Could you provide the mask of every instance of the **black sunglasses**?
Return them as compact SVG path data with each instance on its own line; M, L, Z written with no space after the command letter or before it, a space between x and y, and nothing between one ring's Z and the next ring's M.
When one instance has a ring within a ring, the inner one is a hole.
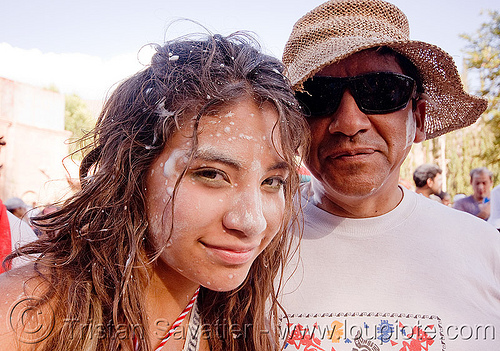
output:
M303 85L304 91L295 93L296 97L303 109L306 117L320 117L333 114L339 107L345 89L348 88L353 96L360 111L367 114L384 114L396 111L406 107L411 98L415 97L416 84L414 79L405 75L392 72L375 72L356 76L343 78L323 76L316 76L305 81Z

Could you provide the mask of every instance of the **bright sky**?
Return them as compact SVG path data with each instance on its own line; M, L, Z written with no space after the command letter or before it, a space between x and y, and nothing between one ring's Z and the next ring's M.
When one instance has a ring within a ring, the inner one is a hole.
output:
M85 99L103 99L108 91L114 84L139 70L148 59L148 50L142 50L142 55L137 55L143 45L150 43L163 43L165 38L170 39L193 31L200 32L201 28L178 23L167 30L168 24L179 18L188 18L199 22L215 33L227 34L241 29L254 32L267 53L280 57L285 43L293 25L301 16L323 2L323 0L177 0L146 0L136 1L100 0L73 1L63 0L0 0L0 76L42 87L55 86L63 93L76 93ZM479 13L486 9L500 11L500 0L392 0L409 18L412 39L426 41L441 47L453 56L461 69L465 41L458 36L463 33L473 34L488 17Z

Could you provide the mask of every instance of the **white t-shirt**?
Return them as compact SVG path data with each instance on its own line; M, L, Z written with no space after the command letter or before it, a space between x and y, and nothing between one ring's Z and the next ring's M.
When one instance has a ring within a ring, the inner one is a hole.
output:
M490 212L490 216L488 220L488 223L492 224L494 227L500 229L500 185L498 185L491 191L490 198L491 203Z
M297 254L287 268L296 271L285 286L282 302L289 318L282 321L282 336L289 332L287 350L361 350L366 351L405 350L500 350L500 235L490 224L469 214L452 209L405 189L402 202L393 210L381 216L361 219L340 218L308 203L309 183L303 187L302 195L305 226L298 259Z

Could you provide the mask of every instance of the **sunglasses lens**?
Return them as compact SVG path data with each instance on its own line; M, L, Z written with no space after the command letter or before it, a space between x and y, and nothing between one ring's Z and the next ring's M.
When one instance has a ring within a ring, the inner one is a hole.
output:
M328 77L315 77L314 79L310 79L304 82L303 86L304 88L304 92L296 92L295 95L301 106L306 117L319 117L329 115L335 112L339 104L342 97L342 93L343 87L339 84L335 84L335 81Z
M345 88L348 87L356 102L360 110L365 113L372 114L383 114L393 112L405 107L411 98L414 91L415 81L410 77L401 74L389 72L376 72L353 77L344 78L326 77L315 77L304 82L304 92L296 92L296 96L302 107L305 115L312 118L325 116L333 114L337 109L340 103Z
M399 74L393 73L380 72L363 75L352 80L351 83L352 89L351 89L360 110L365 113L380 114L392 112L396 111L406 106L412 96L415 84L412 78Z

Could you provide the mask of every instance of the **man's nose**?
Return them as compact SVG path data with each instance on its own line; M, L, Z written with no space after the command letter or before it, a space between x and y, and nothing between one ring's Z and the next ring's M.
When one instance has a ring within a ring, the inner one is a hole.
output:
M329 132L332 134L337 133L341 133L347 136L351 137L362 131L366 130L371 127L371 122L367 115L361 111L357 105L355 100L350 91L346 89L343 94L341 101L338 108L331 116L331 122L329 126Z

